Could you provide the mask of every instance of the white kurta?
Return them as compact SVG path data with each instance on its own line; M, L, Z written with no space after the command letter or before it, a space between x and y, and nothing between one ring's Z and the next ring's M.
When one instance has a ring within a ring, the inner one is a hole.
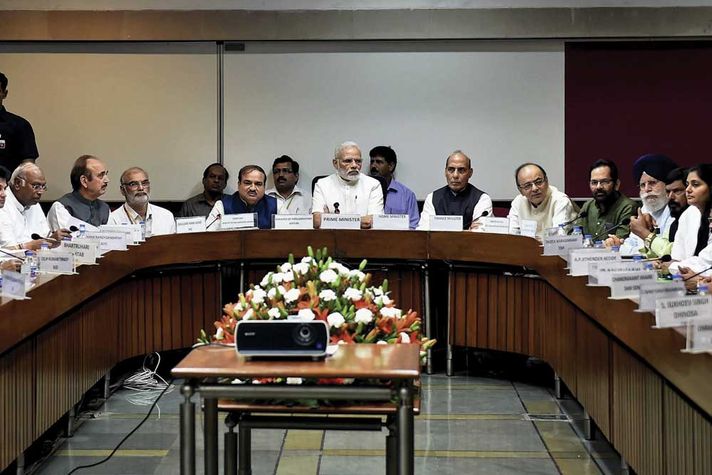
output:
M148 206L145 220L129 206L125 204L111 212L107 225L117 225L140 224L141 221L145 221L147 232L148 233L150 229L150 236L172 234L176 232L176 228L174 216L169 210L149 203Z
M698 256L693 256L697 243L697 236L701 219L701 212L694 206L689 206L682 214L671 253L672 259L679 262L672 262L669 269L672 274L678 272L679 267L685 267L690 269L695 273L703 271L712 266L712 235L710 238L706 247L701 250ZM707 271L700 275L707 276L712 275L712 271Z
M340 214L352 214L363 216L383 213L384 205L382 188L379 181L361 173L357 182L348 182L342 179L335 173L317 181L312 200L312 213L335 213L335 203L338 203L338 210Z
M312 199L307 195L296 185L289 197L285 198L274 188L266 190L265 194L274 197L277 201L278 214L282 215L285 214L298 215L311 214L311 205Z
M416 229L421 230L429 230L430 224L430 217L437 214L434 208L433 201L433 194L432 192L428 194L424 203L423 209L420 215L420 220ZM485 193L483 193L474 208L472 218L473 220L480 217L484 211L488 211L488 216L492 216L493 208L492 199Z
M567 195L559 190L555 187L550 185L548 189L548 195L541 204L535 208L526 197L520 194L513 199L508 216L512 225L520 227L520 220L533 220L537 222L537 235L541 236L545 228L557 227L561 224L568 222L576 217L577 213L576 208Z
M4 247L9 246L15 246L32 240L31 235L34 233L46 238L50 233L50 227L39 203L26 208L21 205L14 196L10 188L6 188L6 201L4 206L0 211L0 246Z
M653 214L644 205L641 210L644 214L650 214L655 221L656 225L660 228L660 236L668 236L670 227L675 220L676 219L671 216L669 207L667 205ZM625 239L623 244L620 249L620 253L623 255L629 255L640 254L640 249L644 248L645 244L643 239L631 232L629 236Z

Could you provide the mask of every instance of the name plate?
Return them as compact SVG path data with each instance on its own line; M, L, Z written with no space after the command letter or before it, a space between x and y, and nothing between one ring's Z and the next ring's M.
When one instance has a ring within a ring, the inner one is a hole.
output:
M236 214L229 214L222 216L220 223L220 230L224 231L227 230L235 230L253 228L257 227L257 213L238 213Z
M495 217L484 217L479 220L481 224L480 230L481 232L499 234L509 234L509 218Z
M2 287L0 294L3 298L7 298L19 300L27 299L26 294L26 277L24 274L8 270L2 270Z
M204 232L206 231L206 218L203 216L198 216L194 217L182 217L176 218L176 233L179 234L189 233Z
M435 231L463 231L463 217L459 215L430 215L430 230Z
M139 224L122 224L120 225L104 225L100 226L99 231L121 232L126 234L126 244L138 244L144 241L142 226Z
M378 214L373 216L372 229L387 230L409 230L410 226L409 215L405 214Z
M618 258L611 262L589 262L589 285L596 286L611 286L611 277L614 273L627 272L637 272L645 270L645 263L630 261L624 261L620 259L620 255L616 253L610 253Z
M101 254L114 250L123 251L127 250L126 233L106 230L101 230L97 232L86 232L84 237L99 241L100 245L99 249Z
M71 252L65 252L57 250L50 250L43 252L39 252L38 256L39 260L39 271L43 273L58 274L75 274L74 257Z
M639 294L640 286L644 284L656 282L657 276L657 272L652 270L648 271L644 271L627 273L616 273L611 276L611 298L613 299L636 298Z
M537 232L537 221L533 220L529 220L523 219L525 220L520 220L520 235L529 237L536 238Z
M303 215L290 215L273 215L273 229L279 229L283 230L290 229L313 229L313 217L311 214Z
M689 322L696 319L712 319L712 296L690 296L660 299L656 301L655 315L656 323L655 328L667 328L683 326Z
M655 282L653 283L641 285L639 292L639 304L638 312L648 312L655 313L657 299L681 297L685 296L686 290L683 282Z
M686 349L687 352L696 353L712 351L712 320L704 320L691 322L688 327Z
M347 214L336 214L326 213L321 215L321 229L360 229L361 220L359 215Z
M100 250L100 242L92 239L81 238L70 241L63 241L61 247L59 248L71 253L74 257L75 265L92 265L96 264L96 260Z
M577 249L582 247L583 243L583 236L579 235L570 235L564 236L557 235L553 236L546 236L543 240L543 256L559 256L563 258L567 257L571 249Z
M620 260L620 256L605 249L581 248L571 250L568 257L569 269L569 275L574 276L588 276L590 263L603 263L616 261Z

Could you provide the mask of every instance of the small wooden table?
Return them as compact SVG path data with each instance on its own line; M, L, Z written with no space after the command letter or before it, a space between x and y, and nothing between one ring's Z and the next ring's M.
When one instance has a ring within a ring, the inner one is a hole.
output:
M238 355L232 347L208 346L194 349L172 371L173 376L186 379L181 391L185 400L181 403L180 418L181 474L191 475L195 474L195 404L190 400L197 391L204 401L205 474L218 475L218 399L251 400L288 400L311 399L342 401L394 401L396 405L397 469L398 474L414 474L413 386L420 374L419 346L414 344L379 345L371 344L341 345L336 354L321 361L269 360L250 360ZM377 387L342 385L252 385L218 384L218 378L270 378L291 377L324 379L345 378L392 380L392 387Z

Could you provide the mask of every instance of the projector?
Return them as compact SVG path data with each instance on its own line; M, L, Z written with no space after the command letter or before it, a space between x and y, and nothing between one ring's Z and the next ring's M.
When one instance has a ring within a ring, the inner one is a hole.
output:
M235 334L236 349L238 354L247 357L292 358L303 358L307 357L317 359L325 356L329 338L329 329L327 323L319 320L311 321L281 320L244 320L238 322Z

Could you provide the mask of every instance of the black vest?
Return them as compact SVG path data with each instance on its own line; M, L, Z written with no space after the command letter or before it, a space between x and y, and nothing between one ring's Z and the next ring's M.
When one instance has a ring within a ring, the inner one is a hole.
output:
M460 192L455 194L446 186L435 191L432 198L434 208L437 215L459 215L463 216L463 229L469 229L473 219L473 213L474 209L484 192L472 185L468 183L465 189Z
M72 216L78 219L97 227L108 222L110 211L108 204L101 200L90 201L83 197L77 191L62 196L58 201L63 205Z

